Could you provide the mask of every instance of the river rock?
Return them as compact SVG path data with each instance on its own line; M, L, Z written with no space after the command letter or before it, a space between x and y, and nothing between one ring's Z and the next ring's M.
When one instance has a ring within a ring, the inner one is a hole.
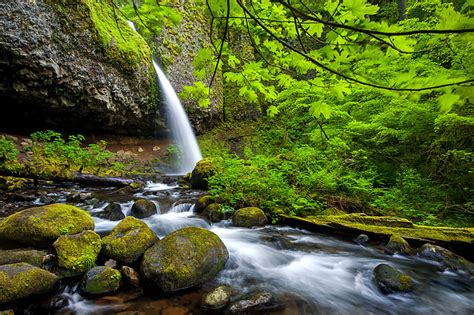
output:
M387 254L394 255L392 254L398 253L407 255L411 255L412 251L412 248L404 238L396 234L392 234L387 244L385 245L384 250Z
M121 274L118 270L104 266L98 266L89 270L86 274L82 281L82 285L81 287L84 292L92 295L103 294L117 291L120 285L121 279Z
M0 304L9 302L18 299L34 295L47 293L53 290L59 279L57 276L49 272L26 263L17 263L15 264L9 264L0 266Z
M423 258L440 262L444 268L448 268L454 270L462 270L469 271L474 268L473 264L467 261L467 260L460 256L440 246L435 245L427 243L422 246L418 252L418 255Z
M105 256L127 264L131 264L138 260L148 248L154 244L159 239L156 235L147 225L147 224L134 217L129 216L123 220L113 229L111 234L103 238L103 247L102 249Z
M280 306L276 301L271 293L266 291L260 291L262 292L257 292L244 297L237 301L231 304L229 308L229 312L232 313L263 312L276 309Z
M191 174L190 181L192 188L199 189L208 190L208 178L215 174L215 167L213 163L210 159L203 159L197 163L194 169Z
M218 222L224 219L224 214L222 210L223 206L221 204L217 203L211 203L211 204L207 206L203 212L203 215L208 218L211 222Z
M131 286L136 287L136 288L140 286L140 277L138 273L133 268L126 266L122 266L121 271L123 277Z
M38 267L42 267L43 263L43 258L46 256L46 252L32 249L12 249L8 250L0 250L0 265L11 264L23 262Z
M234 226L246 227L259 226L264 226L267 222L267 218L264 212L260 209L256 207L249 207L245 208L241 208L235 212L232 218L232 222Z
M104 219L114 221L119 221L125 218L125 215L122 213L120 204L112 202L105 207L103 211L97 213L95 216Z
M178 230L168 235L146 251L143 258L141 266L141 273L144 279L149 286L157 287L163 291L175 291L191 287L205 282L213 278L224 266L229 256L226 248L224 244L216 234L207 230L196 227L187 227Z
M140 199L136 201L135 201L131 209L131 215L137 218L145 218L153 215L157 213L156 205L152 202L152 201L144 199Z
M225 307L229 303L231 296L232 290L229 286L222 285L215 288L206 294L203 295L201 303L201 307L204 309L219 309Z
M369 237L365 234L361 234L359 235L353 240L356 244L360 245L364 245L368 243L369 241Z
M8 240L35 246L46 247L52 244L60 235L76 234L86 230L94 230L94 222L89 213L79 208L65 204L51 204L45 206L30 208L15 213L0 222L0 240Z
M195 204L194 208L194 212L199 213L200 213L208 206L214 202L214 199L209 195L204 195L199 198Z
M60 268L60 274L65 277L76 276L84 273L95 266L97 258L102 248L101 239L99 235L92 231L85 231L77 234L60 236L53 244L56 251L58 259L58 265Z
M409 276L386 264L380 264L373 270L375 281L378 286L383 293L388 294L398 292L409 292L414 290L414 284L413 279Z

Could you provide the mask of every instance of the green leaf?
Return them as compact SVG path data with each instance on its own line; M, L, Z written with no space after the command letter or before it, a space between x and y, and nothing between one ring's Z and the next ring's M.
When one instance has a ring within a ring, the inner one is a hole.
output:
M327 119L330 118L331 115L330 110L330 106L322 101L317 101L319 102L312 103L310 108L309 111L312 116L316 118L318 118L322 115L323 117Z
M267 114L269 117L273 117L279 113L279 111L277 107L273 105L272 105L267 108Z
M443 112L449 112L454 104L460 99L460 96L455 94L447 93L448 94L444 94L438 98L438 102L440 105L440 110Z

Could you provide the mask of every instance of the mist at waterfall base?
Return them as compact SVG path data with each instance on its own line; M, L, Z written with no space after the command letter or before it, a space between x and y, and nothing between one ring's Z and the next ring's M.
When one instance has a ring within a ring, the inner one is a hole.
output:
M171 171L173 173L179 175L192 171L198 161L202 159L202 156L193 130L191 126L187 115L174 89L166 76L157 63L153 60L153 64L159 81L160 89L163 99L168 127L169 127L173 141L177 147L179 159Z

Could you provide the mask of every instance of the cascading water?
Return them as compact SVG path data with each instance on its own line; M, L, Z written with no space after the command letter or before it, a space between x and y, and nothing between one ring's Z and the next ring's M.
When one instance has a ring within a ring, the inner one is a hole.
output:
M174 89L166 76L157 63L153 60L153 64L157 75L163 96L164 105L165 107L168 125L170 129L172 137L180 151L180 159L174 171L178 174L184 174L192 170L197 162L202 159L202 156L195 136L187 115Z

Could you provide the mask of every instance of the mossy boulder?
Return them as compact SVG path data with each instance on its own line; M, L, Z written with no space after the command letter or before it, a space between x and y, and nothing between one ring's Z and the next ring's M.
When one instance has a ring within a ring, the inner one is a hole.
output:
M8 250L0 250L0 265L11 264L23 262L38 267L42 267L43 263L43 259L47 252L30 249L10 249Z
M208 218L211 222L218 222L224 219L224 214L222 205L218 203L212 203L206 207L203 212L203 215Z
M81 287L83 292L87 293L85 294L96 295L103 294L117 291L120 285L121 279L121 273L117 270L109 267L103 266L98 266L89 270L83 278Z
M122 211L121 208L120 204L113 202L105 206L104 210L94 215L97 217L108 220L115 221L119 221L125 218L125 216Z
M46 247L52 244L56 239L62 235L76 234L86 230L94 230L94 222L89 213L77 207L65 204L51 204L45 206L30 208L23 210L11 215L0 222L0 240L8 240L35 246Z
M92 231L85 231L77 234L60 236L53 244L56 251L58 259L58 265L60 268L60 274L63 276L74 276L82 274L95 266L97 258L102 248L101 239L99 235Z
M208 281L214 277L224 266L229 256L226 247L219 237L214 233L204 229L196 227L187 227L176 231L168 235L146 251L143 258L141 266L141 272L145 282L150 286L158 288L164 291L175 291L188 288Z
M208 178L214 175L216 171L216 169L211 159L203 159L197 163L194 169L191 174L190 181L192 188L199 189L208 190Z
M139 199L134 202L134 203L131 209L131 215L137 218L144 218L157 214L157 210L156 206L152 201L144 199Z
M262 226L266 224L268 220L264 212L260 209L256 207L249 207L245 208L241 208L235 212L232 218L232 222L234 226L247 227L258 226Z
M103 238L103 244L102 251L105 256L127 264L131 264L137 261L149 247L159 240L155 233L142 221L130 216L123 220L113 229L111 234Z
M59 279L57 276L45 270L38 268L27 263L16 263L14 264L9 264L0 266L0 304L9 302L14 300L31 296L31 295L44 294L52 291Z
M473 264L468 261L462 257L440 246L435 245L426 243L418 250L418 255L423 258L440 262L444 268L448 268L454 270L462 270L469 271L474 268Z
M199 198L195 204L194 209L194 210L196 213L200 213L208 206L213 203L214 203L214 198L211 197L213 196L208 195L204 195Z
M413 279L409 276L386 264L380 264L374 269L373 273L376 283L380 289L383 293L388 294L398 292L409 292L414 290L414 284Z
M390 238L387 244L385 245L384 250L387 253L391 255L398 253L407 255L411 255L412 253L412 249L408 242L402 237L400 235L394 234L390 237Z

